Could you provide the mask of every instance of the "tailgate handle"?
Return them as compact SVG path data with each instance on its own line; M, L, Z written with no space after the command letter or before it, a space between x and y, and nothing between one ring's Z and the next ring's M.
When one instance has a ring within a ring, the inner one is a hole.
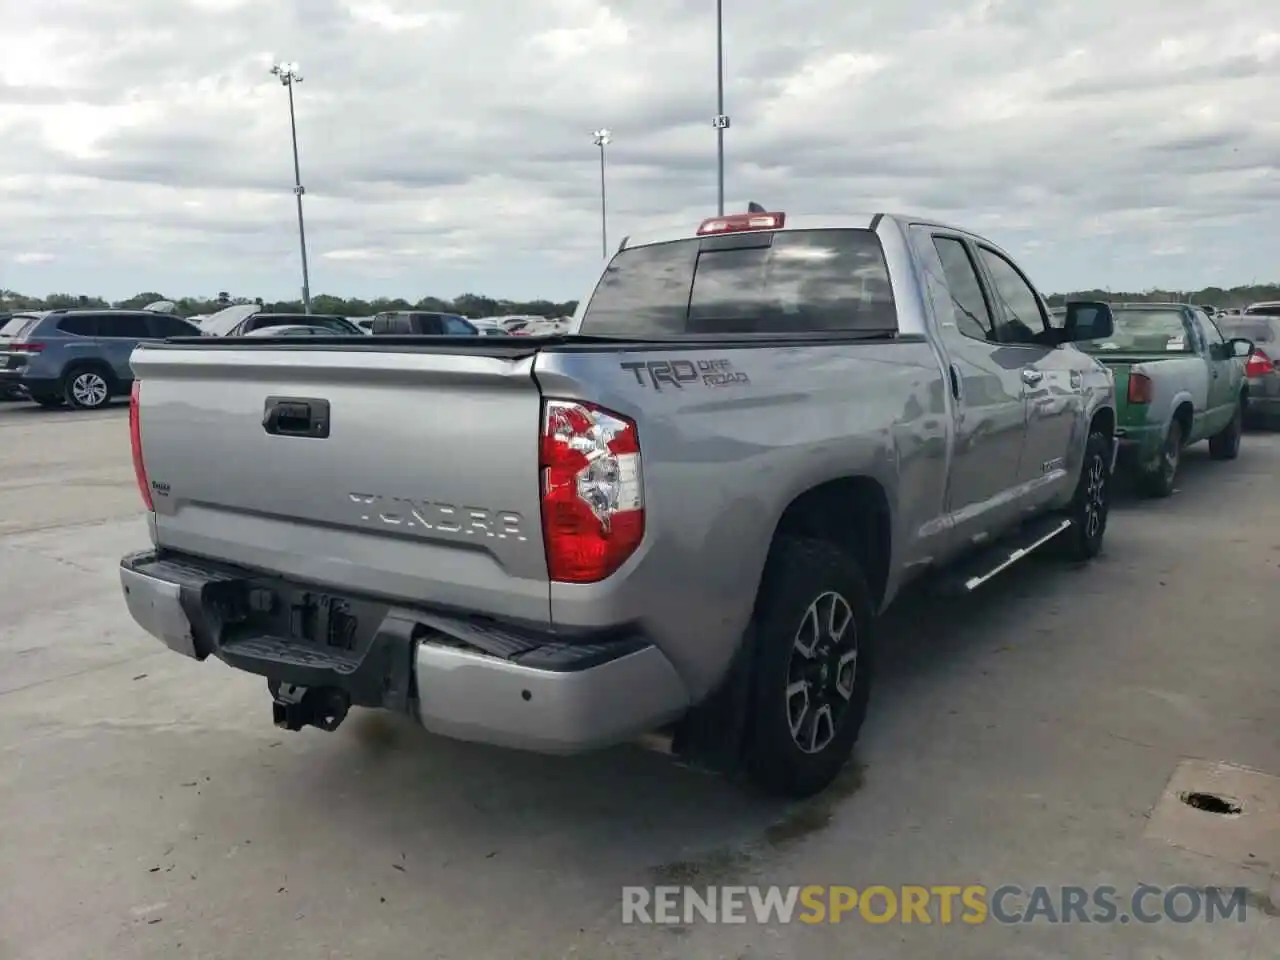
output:
M328 400L304 398L268 397L265 403L263 427L268 434L283 436L328 438L330 430L330 408Z

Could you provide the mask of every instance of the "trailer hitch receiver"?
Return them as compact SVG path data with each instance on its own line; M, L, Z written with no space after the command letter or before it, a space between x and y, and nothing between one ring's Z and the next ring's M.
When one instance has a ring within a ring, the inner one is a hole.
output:
M344 691L334 688L309 688L291 684L271 684L273 720L276 726L291 731L298 731L307 726L313 726L331 733L340 726L349 711L350 699Z

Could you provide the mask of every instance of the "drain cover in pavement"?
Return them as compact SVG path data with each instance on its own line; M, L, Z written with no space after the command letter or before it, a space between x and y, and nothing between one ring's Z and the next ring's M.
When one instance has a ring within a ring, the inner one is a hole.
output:
M1280 778L1233 765L1196 760L1183 760L1176 768L1149 820L1145 834L1150 839L1163 840L1192 852L1252 867L1280 867Z

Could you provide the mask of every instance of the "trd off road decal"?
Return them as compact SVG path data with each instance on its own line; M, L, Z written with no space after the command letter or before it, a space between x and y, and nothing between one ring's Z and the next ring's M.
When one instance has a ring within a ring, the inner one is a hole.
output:
M720 387L749 384L750 380L746 373L734 369L732 363L726 359L689 360L685 359L621 362L621 368L632 373L640 386L650 386L657 391L661 391L665 385L682 389L687 386L698 385L709 387Z

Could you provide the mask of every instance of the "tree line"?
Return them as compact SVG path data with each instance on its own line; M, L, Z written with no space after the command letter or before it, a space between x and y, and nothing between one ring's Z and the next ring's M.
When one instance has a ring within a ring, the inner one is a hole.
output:
M546 300L512 301L468 293L451 300L434 297L426 297L413 301L402 298L378 298L371 300L324 295L312 298L313 313L357 317L364 317L387 311L412 310L455 313L471 318L518 314L554 318L572 315L577 305L576 301L555 302ZM42 297L24 295L12 290L0 290L0 312L49 309L117 308L138 309L158 301L168 300L174 303L178 314L185 316L206 315L233 305L258 304L264 311L278 313L302 313L303 305L300 300L265 301L261 298L234 297L224 292L212 297L169 297L154 291L143 292L124 300L109 301L101 297L55 293ZM1169 302L1178 301L1225 308L1239 307L1260 301L1280 301L1280 282L1225 288L1213 286L1191 291L1156 289L1134 292L1095 289L1048 296L1049 304L1056 306L1073 299L1119 302Z
M471 318L512 315L525 315L555 318L571 315L577 307L577 301L556 302L547 300L516 301L497 299L474 294L465 294L451 300L428 296L414 301L401 298L378 298L371 300L339 297L325 294L311 298L312 313L356 317L365 317L388 311L417 310L459 314ZM142 292L123 300L112 301L95 296L54 293L42 297L27 295L11 290L0 290L0 313L35 310L104 308L139 309L159 301L171 301L181 316L198 316L210 314L234 305L257 304L264 311L276 313L303 313L304 306L301 300L266 301L262 298L236 297L224 292L212 297L171 297L155 291Z

